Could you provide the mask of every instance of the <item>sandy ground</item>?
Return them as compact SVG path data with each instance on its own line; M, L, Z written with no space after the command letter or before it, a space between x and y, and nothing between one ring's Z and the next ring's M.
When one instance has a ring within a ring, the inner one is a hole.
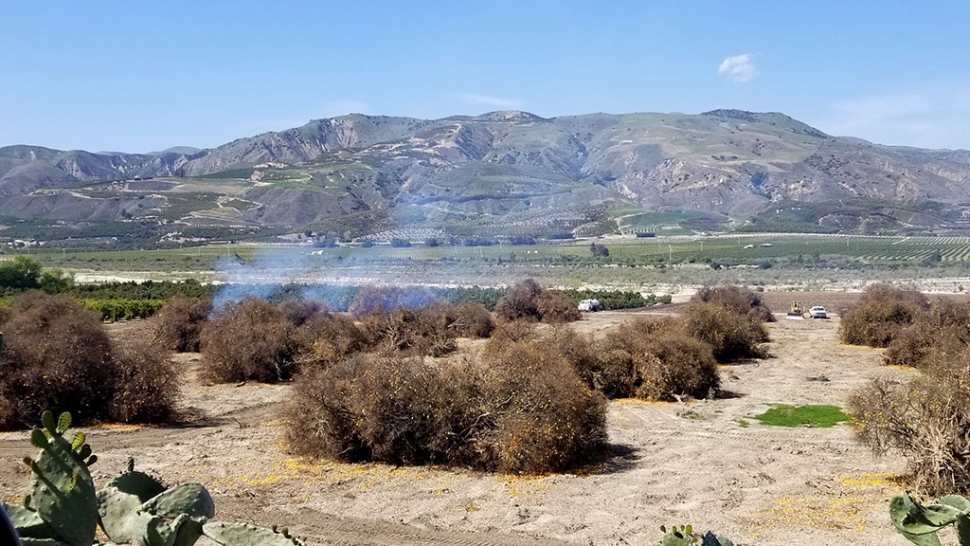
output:
M848 392L876 375L905 381L914 371L881 367L878 350L840 345L837 334L838 318L771 323L770 359L722 367L723 379L731 397L687 404L655 404L629 400L613 401L609 410L609 435L617 455L603 464L576 474L544 476L506 476L433 468L397 467L380 464L346 464L293 458L283 450L277 411L289 394L289 385L203 386L195 378L198 355L180 355L187 376L182 404L190 418L185 425L164 428L109 426L88 428L89 442L100 457L94 477L100 481L120 470L128 456L135 456L139 468L159 475L167 482L201 481L214 494L219 518L289 526L294 533L316 544L413 545L580 545L660 544L660 524L692 524L695 528L715 530L742 545L780 545L908 544L891 529L886 508L889 498L900 490L896 476L905 470L902 459L876 459L853 440L852 428L781 428L765 426L750 418L776 403L825 403L843 405ZM22 493L27 473L20 459L33 452L24 432L0 433L0 496L9 500ZM605 312L589 315L575 328L598 336L636 313Z

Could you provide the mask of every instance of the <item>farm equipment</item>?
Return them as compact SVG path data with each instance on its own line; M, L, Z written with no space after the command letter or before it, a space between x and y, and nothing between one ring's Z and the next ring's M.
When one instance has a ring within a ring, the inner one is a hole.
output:
M796 301L792 301L788 310L786 318L790 320L804 320L804 312L801 303Z

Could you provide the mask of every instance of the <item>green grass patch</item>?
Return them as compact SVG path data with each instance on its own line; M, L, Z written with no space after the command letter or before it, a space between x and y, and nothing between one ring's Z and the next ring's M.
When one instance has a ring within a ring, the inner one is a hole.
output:
M777 404L762 414L752 417L763 424L772 426L799 427L803 426L824 428L831 427L851 419L851 416L843 412L841 408L831 405L810 405L794 406L782 404Z

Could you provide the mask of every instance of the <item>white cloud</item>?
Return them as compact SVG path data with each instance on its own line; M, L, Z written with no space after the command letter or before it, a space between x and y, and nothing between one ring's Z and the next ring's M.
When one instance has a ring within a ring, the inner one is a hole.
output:
M760 74L757 70L754 64L753 55L748 53L744 54L725 58L720 65L718 69L718 73L728 77L733 81L739 83L744 83L750 81L755 78Z
M519 108L523 106L523 101L519 100L487 95L471 93L462 93L455 96L465 101L490 107L503 108Z

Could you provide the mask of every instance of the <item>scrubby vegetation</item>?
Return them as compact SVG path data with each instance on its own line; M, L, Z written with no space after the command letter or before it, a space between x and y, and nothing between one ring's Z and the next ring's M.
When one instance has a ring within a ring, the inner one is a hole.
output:
M325 367L331 366L348 356L364 350L368 347L369 341L365 333L346 315L328 312L314 315L295 331L295 337L298 349L297 362L302 369Z
M198 352L200 348L200 337L202 329L211 312L211 305L205 301L191 301L186 298L177 297L168 303L153 317L152 322L154 332L153 340L165 349L180 352Z
M894 334L884 354L885 364L924 368L955 357L970 343L970 303L953 301L948 299L941 299L932 303L931 308L919 310L911 324L901 328Z
M203 365L201 375L205 380L220 383L253 380L263 382L276 382L289 379L296 370L295 358L298 348L294 334L295 328L284 316L282 312L267 301L253 298L248 298L217 310L214 318L203 326L200 336L200 343Z
M530 278L515 285L497 303L494 310L497 317L502 321L528 320L557 323L579 320L581 316L575 304L567 298L550 292Z
M886 364L918 367L921 372L907 384L879 378L873 380L853 393L849 400L849 408L854 416L859 439L877 454L893 451L903 454L908 460L914 486L929 494L942 494L953 491L964 492L970 490L970 354L970 304L941 298L931 303L923 294L886 285L874 285L868 289L859 303L845 314L841 325L842 341L887 348L883 356Z
M365 286L360 291L348 309L351 314L360 319L377 311L393 311L399 309L411 309L432 303L437 299L426 287L389 287Z
M26 293L15 300L9 316L3 323L5 348L0 356L0 428L22 428L44 410L71 411L83 422L108 419L125 422L158 422L168 420L172 415L178 392L178 376L165 359L148 347L135 348L113 344L104 331L97 317L69 297L51 296L36 291Z
M377 460L400 464L440 464L505 472L544 472L562 470L599 458L606 446L605 401L581 382L565 358L548 352L535 342L523 341L505 346L505 351L488 353L481 365L459 359L433 365L419 358L359 354L329 368L316 368L301 376L296 385L296 393L287 413L286 439L295 453L349 460Z
M456 322L451 304L435 303L412 309L402 307L388 312L380 308L364 317L361 327L378 349L384 352L401 352L414 355L442 356L457 350L457 332L450 327Z
M761 344L770 340L767 331L754 315L748 314L738 314L727 307L723 307L715 303L694 301L690 303L684 312L683 327L686 334L709 345L717 362L723 363L746 358L765 358L768 354Z
M701 302L713 304L727 309L739 315L746 315L758 322L771 322L775 320L771 311L756 293L747 288L734 285L722 285L710 287L703 287L691 298L692 302Z
M589 357L573 360L586 383L602 391L611 398L633 397L651 400L673 400L679 396L702 398L712 397L719 391L720 379L710 346L685 334L682 323L675 319L638 319L622 325L595 346Z
M876 284L868 287L858 302L843 313L840 325L840 335L843 343L876 347L887 347L902 329L912 324L921 313L929 308L930 304L926 297L918 291L897 288L887 284Z
M684 313L684 330L686 334L710 345L715 359L721 363L747 358L764 358L768 355L761 344L770 340L763 323L773 320L771 312L761 301L759 297L748 289L734 286L704 287L693 297Z
M953 491L964 492L970 490L970 386L970 355L965 351L947 364L926 368L908 385L881 379L874 380L853 394L849 401L849 409L855 417L859 439L877 454L896 451L907 457L915 487L929 494L941 494Z

